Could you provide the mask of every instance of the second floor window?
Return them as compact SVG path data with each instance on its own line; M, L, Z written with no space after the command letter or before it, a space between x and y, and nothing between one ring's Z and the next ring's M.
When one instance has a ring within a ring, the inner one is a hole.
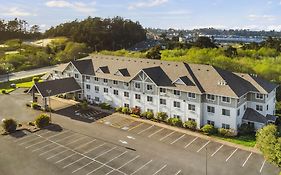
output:
M129 87L129 83L126 82L125 81L124 86Z
M160 104L162 105L166 105L166 99L160 99Z
M147 90L152 90L152 85L147 85Z
M113 93L114 95L118 95L118 90L114 90Z
M262 100L264 98L263 94L261 94L257 93L256 95L256 99L258 99Z
M149 96L147 96L147 101L149 102L153 102L153 97Z
M263 106L261 105L256 105L256 110L259 111L263 111Z
M230 116L230 110L224 109L222 109L222 115L229 116Z
M104 88L104 93L108 93L108 88Z
M180 96L180 91L176 90L174 90L174 95Z
M90 76L86 76L85 78L88 82L90 80Z
M129 97L129 92L124 92L124 97Z
M136 99L140 100L141 98L140 94L135 94L135 99Z
M105 83L108 83L108 79L103 79L104 84Z
M174 101L174 107L179 108L180 108L180 102Z
M193 111L195 111L195 105L191 104L188 104L188 110Z
M211 113L215 113L215 107L209 106L207 106L207 112Z
M88 84L86 84L86 89L90 90L88 89L90 89L90 85Z
M135 87L136 89L140 89L140 83L135 83Z
M210 94L207 94L207 99L210 100L214 101L215 100L215 96Z
M160 93L166 93L166 89L165 88L161 88L159 89Z
M95 91L98 92L99 92L99 87L97 86L95 86Z

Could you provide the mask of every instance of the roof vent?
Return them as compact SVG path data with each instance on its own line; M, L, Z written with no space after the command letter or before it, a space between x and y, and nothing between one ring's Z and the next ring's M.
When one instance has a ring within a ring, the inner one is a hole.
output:
M210 71L208 69L205 71Z
M250 74L251 76L256 77L257 77L257 74Z
M224 80L220 80L219 82L218 80L218 85L227 85L227 82Z

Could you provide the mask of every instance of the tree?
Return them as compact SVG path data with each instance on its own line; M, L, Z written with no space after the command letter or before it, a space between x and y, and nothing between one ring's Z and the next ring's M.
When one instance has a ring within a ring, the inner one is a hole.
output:
M277 130L277 128L275 125L269 124L271 125L268 125L259 130L256 135L257 139L257 146L261 151L267 160L275 164L279 167L281 167L281 138Z
M217 47L212 41L209 37L201 36L203 37L197 37L199 38L195 41L194 45L195 47L204 48L215 48Z
M42 128L48 126L50 123L50 117L46 114L42 114L38 116L37 116L35 120L35 125L40 128Z
M159 59L160 61L161 57L161 51L160 53L161 47L160 46L156 46L152 48L147 52L146 57L150 59Z
M11 119L3 119L2 122L2 126L5 131L9 133L15 132L17 127L17 122L15 120Z
M234 57L238 56L238 54L237 49L231 46L228 47L228 48L224 50L224 54L225 56L233 58Z

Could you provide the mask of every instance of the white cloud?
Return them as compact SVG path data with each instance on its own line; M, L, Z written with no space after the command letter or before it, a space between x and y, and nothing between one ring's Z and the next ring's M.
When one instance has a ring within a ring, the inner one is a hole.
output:
M272 21L276 20L276 16L270 15L260 15L250 14L249 16L248 14L248 19L252 21Z
M130 4L128 8L129 9L144 8L148 8L158 6L164 4L168 2L168 0L149 0L145 1L141 1L134 3Z
M35 16L37 15L26 11L22 9L20 9L17 7L11 7L11 8L0 10L3 12L0 12L1 15L5 16L18 17L31 16Z
M81 2L70 2L62 0L51 0L53 1L49 1L44 4L47 6L53 8L69 8L80 12L87 13L91 13L97 10L94 8L95 2L89 3L88 4Z

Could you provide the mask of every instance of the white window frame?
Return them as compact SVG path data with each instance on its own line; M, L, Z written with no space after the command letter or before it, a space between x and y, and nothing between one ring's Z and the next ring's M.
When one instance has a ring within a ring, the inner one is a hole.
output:
M207 120L207 124L214 126L215 126L215 122L211 120Z
M108 88L103 88L103 92L105 93L108 93ZM105 91L105 89L106 89L106 90Z
M174 101L173 103L173 107L176 108L180 109L181 107L181 103L178 101Z
M180 96L181 95L181 91L177 90L173 90L173 94L176 96ZM176 93L177 92L179 93Z
M194 93L188 92L188 98L192 99L196 99L196 94Z
M162 94L165 94L167 91L167 89L165 88L159 88L159 92Z
M230 104L231 102L231 98L230 97L223 96L222 95L221 100L222 103L226 103ZM224 98L229 99L229 101L225 101L223 100Z
M134 85L135 90L136 89L140 89L141 87L141 83L139 82L135 82ZM138 84L138 88L137 86Z
M259 93L256 93L255 98L258 100L263 100L264 99L264 95Z
M95 92L99 92L99 86L95 86L95 88L94 86Z
M128 91L124 91L124 97L129 98L129 92ZM126 94L127 94L127 95L126 96Z
M79 78L79 74L77 73L75 73L74 76L75 79L78 79Z
M223 107L221 115L222 114L224 116L230 116L231 115L231 111L228 109L224 109ZM224 112L224 110L227 111L229 111L229 115L224 114L223 110Z
M188 104L188 110L194 112L196 111L196 105L192 104Z
M117 80L113 80L113 83L114 85L118 85L118 81Z
M153 97L151 96L147 96L147 102L148 102L152 103L153 101Z
M94 77L94 81L98 82L99 80L99 78L98 77Z
M263 111L263 106L261 105L256 105L256 110L259 111Z
M160 98L159 103L161 105L166 106L167 104L167 100L162 98ZM163 104L163 102L164 102L164 103Z
M228 124L222 123L222 128L226 129L230 129L230 125Z
M87 81L90 81L90 76L85 76L85 80Z
M215 95L209 94L208 93L206 98L208 99L206 100L215 101ZM213 99L208 97L211 97L209 96L214 97Z
M135 94L135 99L137 100L141 100L141 95L139 94ZM137 98L138 97L140 98Z
M103 79L103 83L106 84L108 83L108 79Z
M153 90L153 86L151 84L147 84L146 87L147 92L148 91L152 91ZM152 88L147 88L150 87Z
M118 96L119 95L119 91L116 89L114 89L113 92L114 95ZM115 93L116 91L117 93L118 94Z
M215 112L215 107L211 106L207 106L207 112L210 113L214 114ZM209 108L212 109L214 109L209 111Z
M89 90L91 89L91 85L90 84L86 84L86 89Z

